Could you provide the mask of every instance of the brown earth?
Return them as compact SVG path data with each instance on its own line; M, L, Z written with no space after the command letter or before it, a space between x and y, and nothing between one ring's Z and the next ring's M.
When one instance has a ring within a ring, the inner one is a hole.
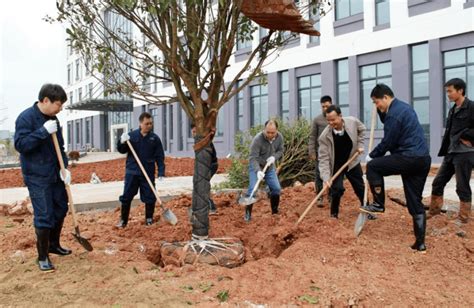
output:
M73 167L69 167L72 174L73 184L85 183L89 183L93 171L103 182L118 181L123 181L125 170L125 158L91 163L78 164ZM194 166L194 158L185 158L165 157L165 177L182 176L188 176L193 174ZM0 170L0 189L7 188L24 186L20 168L10 169ZM219 166L218 173L223 173L230 166L231 162L229 159L219 159Z
M82 234L89 238L95 249L90 253L85 252L72 237L71 217L67 217L62 244L75 250L72 255L64 257L51 256L58 271L47 274L39 272L35 263L35 241L31 215L23 215L24 222L15 222L12 217L0 216L0 250L1 254L0 287L0 306L63 306L86 307L107 305L116 307L143 306L178 307L189 305L204 307L216 307L227 297L227 305L249 307L253 304L303 306L312 303L322 306L393 306L398 307L431 306L474 307L474 222L464 227L466 234L462 237L456 235L457 227L444 214L429 220L426 239L428 250L426 254L415 253L409 247L414 241L411 219L406 209L391 201L387 201L387 211L375 221L368 221L361 235L356 239L353 233L358 204L351 189L347 189L342 201L339 220L330 219L328 206L312 209L297 229L293 229L294 223L315 195L312 187L309 185L283 189L280 215L271 216L268 198L264 198L254 206L253 220L249 223L243 222L243 208L237 205L234 194L214 196L220 214L210 217L212 237L233 236L242 240L246 250L246 264L234 269L204 265L186 265L181 268L160 266L159 250L161 241L183 241L189 239L191 228L187 219L187 209L191 203L190 196L182 196L166 203L178 217L179 223L174 227L162 221L150 227L144 227L144 206L133 208L129 225L125 230L118 230L113 225L118 221L119 211L81 213L79 218Z

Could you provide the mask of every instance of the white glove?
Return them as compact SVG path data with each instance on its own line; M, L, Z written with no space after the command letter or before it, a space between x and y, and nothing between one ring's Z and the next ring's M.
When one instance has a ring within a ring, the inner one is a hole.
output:
M366 163L368 163L373 159L369 156L371 155L367 155L365 159Z
M121 143L123 144L127 142L129 139L130 141L130 137L128 133L126 132L122 134L120 138Z
M53 133L57 132L58 129L56 120L47 120L43 125L43 127L47 130L49 134L53 134Z
M273 156L269 156L271 157L268 157L266 161L268 165L269 164L274 164L275 160L275 157Z
M263 180L265 176L265 173L262 171L258 171L257 173L257 177L259 181Z
M64 170L60 170L60 177L63 182L67 185L70 185L71 183L71 174L69 170L65 169Z
M164 180L164 178L165 177L161 176L159 177L158 178L158 179L160 182Z

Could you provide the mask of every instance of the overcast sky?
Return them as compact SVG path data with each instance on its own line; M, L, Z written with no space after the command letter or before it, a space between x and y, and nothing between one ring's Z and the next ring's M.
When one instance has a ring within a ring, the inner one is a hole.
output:
M0 125L0 129L14 130L15 120L21 111L32 105L36 100L41 85L48 82L60 84L65 87L66 71L65 26L57 24L51 25L42 19L48 14L54 17L56 11L55 0L28 0L24 1L2 1L0 14L0 122L7 116L9 117Z

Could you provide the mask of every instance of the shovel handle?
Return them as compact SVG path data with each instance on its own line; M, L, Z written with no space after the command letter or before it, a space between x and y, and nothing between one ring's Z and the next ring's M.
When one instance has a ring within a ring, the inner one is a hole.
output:
M164 211L164 208L162 204L162 202L154 186L151 181L142 164L132 145L128 139L126 142L135 159L139 166L148 183L154 194L159 204Z
M69 208L71 212L73 220L73 223L76 230L78 236L80 235L76 216L75 207L73 201L70 185L69 185L65 183L64 182L66 190L68 199ZM59 162L60 168L63 172L65 169L64 161L61 152L59 145L58 139L56 133L52 133L52 137L55 150Z
M375 104L373 104L372 112L371 117L371 124L369 142L368 149L367 153L370 154L371 151L373 146L374 138L374 134L376 121L377 109ZM367 178L365 176L364 181L365 186L364 189L364 194L363 205L367 204L368 196L368 191L369 187Z
M250 199L251 199L255 193L258 188L259 185L261 181L262 180L258 179L251 193L251 195L247 198ZM272 164L268 162L267 162L262 171L264 172L262 173L266 173L266 171L269 167Z
M312 201L300 217L295 225L296 226L300 223L312 207L327 189L329 187L326 185L324 185L323 188ZM330 180L331 182L335 180L344 170L346 167L360 155L360 151L356 151L352 157L342 166L338 169L338 171L332 176Z

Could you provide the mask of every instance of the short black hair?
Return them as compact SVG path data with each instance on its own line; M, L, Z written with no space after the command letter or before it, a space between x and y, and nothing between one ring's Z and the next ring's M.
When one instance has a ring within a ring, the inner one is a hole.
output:
M139 121L140 123L146 118L152 118L152 115L151 114L147 112L143 112L139 117Z
M455 90L462 90L462 95L465 96L466 83L462 79L458 78L452 78L445 83L444 86L445 87L453 86Z
M341 115L341 111L340 107L335 105L332 105L327 108L325 114L326 112L326 115L334 111L339 115Z
M325 95L321 97L320 102L322 104L326 102L330 102L332 105L332 100L331 96L327 95Z
M373 98L381 99L382 98L386 95L392 98L394 97L394 94L390 87L385 84L381 83L379 84L378 84L372 89L370 97Z
M272 119L270 119L266 121L264 125L264 127L267 127L268 124L273 123L278 130L278 122Z
M60 85L56 84L44 84L41 88L38 95L38 99L41 103L45 98L48 98L51 102L60 101L63 103L67 101L67 96L65 91Z

